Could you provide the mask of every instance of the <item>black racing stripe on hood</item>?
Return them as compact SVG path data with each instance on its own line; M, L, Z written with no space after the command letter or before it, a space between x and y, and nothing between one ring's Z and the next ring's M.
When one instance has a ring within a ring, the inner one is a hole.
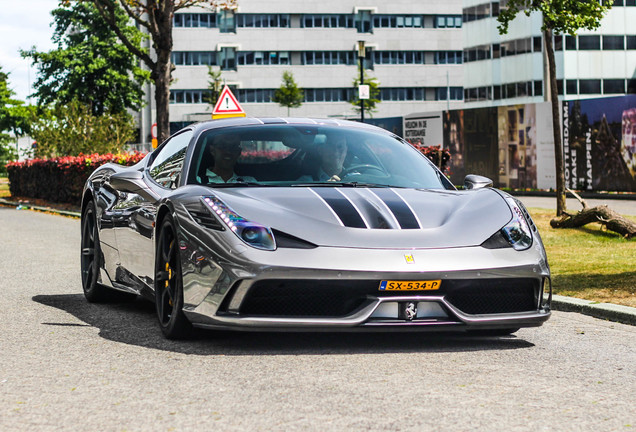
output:
M393 190L387 188L385 189L373 189L373 191L387 206L395 216L402 229L419 229L420 227L419 223L412 210L402 198Z
M366 228L366 225L359 213L349 200L334 188L312 188L311 190L321 197L331 208L342 222L345 227Z

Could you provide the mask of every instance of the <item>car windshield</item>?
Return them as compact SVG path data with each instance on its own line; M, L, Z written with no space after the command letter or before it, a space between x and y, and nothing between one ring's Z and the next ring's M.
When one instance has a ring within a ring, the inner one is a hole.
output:
M187 183L219 187L246 186L348 186L401 187L435 189L453 189L452 185L433 165L430 161L406 142L387 132L354 127L318 125L255 125L212 129L202 133L196 143Z

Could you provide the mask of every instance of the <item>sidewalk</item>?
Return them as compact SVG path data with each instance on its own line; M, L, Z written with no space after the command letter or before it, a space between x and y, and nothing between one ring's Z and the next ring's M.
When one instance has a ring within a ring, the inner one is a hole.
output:
M636 216L636 195L630 199L626 198L615 199L611 198L594 198L584 199L589 207L593 207L601 205L606 205L613 210L623 215L629 215ZM513 195L518 199L528 208L537 208L556 209L556 197L539 196L519 195ZM574 198L567 197L566 200L566 206L569 211L576 212L582 209L581 204Z

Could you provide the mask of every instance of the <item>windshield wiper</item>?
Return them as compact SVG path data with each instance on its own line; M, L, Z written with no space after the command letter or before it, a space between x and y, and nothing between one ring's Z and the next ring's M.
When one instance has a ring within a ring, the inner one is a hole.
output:
M233 182L227 183L210 183L206 184L206 186L215 188L238 187L247 187L258 186L256 187L269 186L257 182L237 181Z
M394 186L382 184L359 182L330 182L314 182L300 183L292 184L291 187L342 187L365 188L371 188L369 187L379 188L394 187Z

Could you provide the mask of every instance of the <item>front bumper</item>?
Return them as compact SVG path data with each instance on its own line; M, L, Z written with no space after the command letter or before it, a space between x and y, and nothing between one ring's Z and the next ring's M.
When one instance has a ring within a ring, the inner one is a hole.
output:
M195 326L241 330L310 331L410 331L505 329L540 326L550 317L551 284L549 267L541 244L537 242L533 248L522 252L509 249L490 250L478 247L420 250L387 250L332 248L321 247L309 250L258 251L245 248L230 255L218 255L200 244L195 250L186 244L181 251L184 285L184 313ZM439 291L393 293L389 295L377 292L380 280L439 280L443 281ZM405 255L412 255L414 264L405 260ZM341 309L336 307L340 303L348 305ZM329 301L335 309L323 305Z

